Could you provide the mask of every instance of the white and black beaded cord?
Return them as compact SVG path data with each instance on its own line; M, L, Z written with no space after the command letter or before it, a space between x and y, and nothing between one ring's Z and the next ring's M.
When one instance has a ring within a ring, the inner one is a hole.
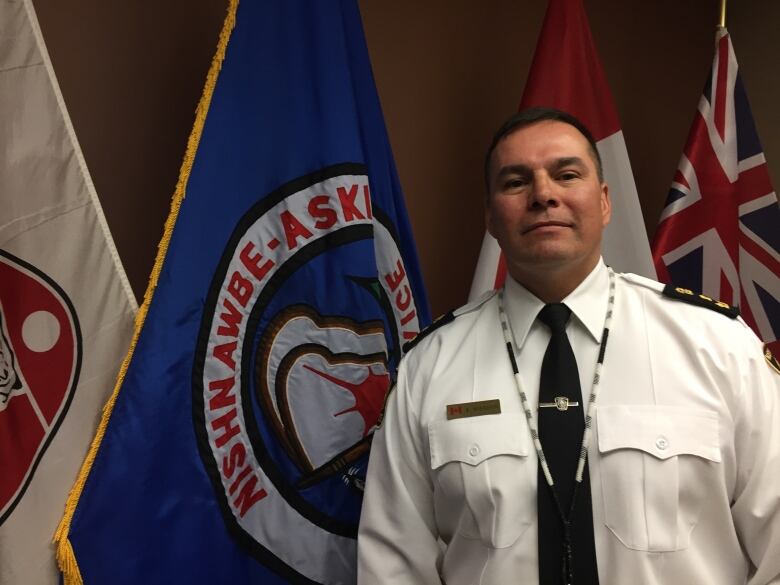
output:
M584 423L584 429L571 503L568 516L564 512L554 486L554 481L548 466L539 437L535 416L528 403L527 395L523 389L515 354L516 341L504 308L504 292L503 287L498 294L498 310L503 334L514 377L532 439L544 475L552 494L560 518L564 528L564 561L562 569L565 582L571 585L573 577L572 571L573 555L571 540L571 521L576 501L579 486L582 482L592 430L592 416L597 398L614 306L615 292L615 278L613 270L608 267L609 283L609 291L608 304L601 341L589 398L589 403Z

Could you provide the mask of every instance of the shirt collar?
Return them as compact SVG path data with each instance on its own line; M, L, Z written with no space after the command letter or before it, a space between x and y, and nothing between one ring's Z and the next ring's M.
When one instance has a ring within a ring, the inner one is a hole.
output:
M596 342L600 343L607 311L609 283L607 268L601 258L597 265L585 279L562 302L566 304ZM545 303L508 275L504 286L507 312L518 347L522 347L534 321Z

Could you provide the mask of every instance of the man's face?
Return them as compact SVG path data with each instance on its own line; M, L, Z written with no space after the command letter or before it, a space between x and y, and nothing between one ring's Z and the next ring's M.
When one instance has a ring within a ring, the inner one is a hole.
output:
M609 222L611 210L607 186L599 180L597 170L586 139L575 127L557 121L542 121L512 132L500 141L492 154L490 166L490 190L486 214L487 230L496 238L506 257L508 272L523 284L535 276L562 270L568 275L584 279L598 261L603 228Z

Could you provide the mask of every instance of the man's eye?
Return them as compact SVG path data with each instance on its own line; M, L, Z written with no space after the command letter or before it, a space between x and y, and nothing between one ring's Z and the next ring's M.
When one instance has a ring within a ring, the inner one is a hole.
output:
M564 181L573 180L579 177L578 173L577 173L573 171L564 171L558 175L558 179Z
M527 183L526 179L518 178L514 178L509 180L505 183L505 189L515 189L524 187Z

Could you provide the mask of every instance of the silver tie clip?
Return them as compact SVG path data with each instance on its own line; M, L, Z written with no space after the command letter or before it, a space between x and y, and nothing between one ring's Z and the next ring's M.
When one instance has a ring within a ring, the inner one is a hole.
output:
M560 396L556 396L553 402L540 403L538 408L555 408L559 411L566 411L570 406L573 407L579 406L579 401L571 401L566 397Z

